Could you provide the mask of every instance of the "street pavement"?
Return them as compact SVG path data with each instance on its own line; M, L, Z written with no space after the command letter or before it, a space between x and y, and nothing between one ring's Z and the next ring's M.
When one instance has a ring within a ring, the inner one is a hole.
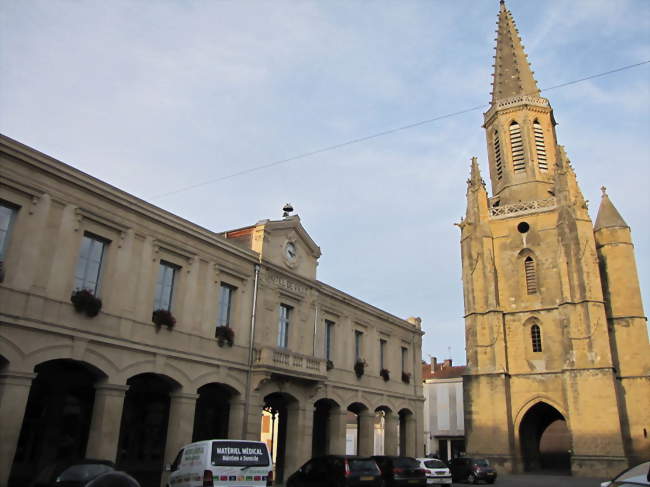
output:
M526 474L516 475L500 475L494 485L500 487L599 487L600 483L609 479L601 478L591 478L577 477L558 475L542 475ZM471 484L466 484L454 483L453 486L468 486Z
M601 482L610 479L600 478L591 478L577 477L558 475L545 475L524 474L520 475L499 475L494 485L496 487L599 487ZM454 483L453 487L467 487L473 484L458 483ZM482 483L478 485L491 485Z

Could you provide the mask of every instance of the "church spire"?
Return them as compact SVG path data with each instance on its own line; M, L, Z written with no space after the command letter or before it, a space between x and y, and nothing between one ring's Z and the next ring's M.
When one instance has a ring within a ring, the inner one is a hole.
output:
M611 227L629 228L627 224L622 217L609 198L606 192L606 188L601 186L602 196L600 207L597 216L596 222L593 229L596 231L602 228Z
M530 95L539 96L540 91L534 78L513 18L510 12L506 7L504 0L500 0L500 8L498 20L497 39L492 97L492 103L498 100L518 95Z

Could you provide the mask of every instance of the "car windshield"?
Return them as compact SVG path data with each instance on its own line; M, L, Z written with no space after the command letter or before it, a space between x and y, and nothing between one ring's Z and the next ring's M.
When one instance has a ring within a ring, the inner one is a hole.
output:
M650 470L650 460L649 462L645 462L635 466L629 469L618 475L615 479L617 481L621 481L630 479L633 477L648 475Z
M366 471L377 471L378 467L374 461L370 459L349 459L348 464L351 471L357 471L361 470Z
M480 467L489 467L489 463L488 460L484 459L477 459L473 461L473 464Z
M431 459L433 460L428 460L424 461L424 465L428 468L447 468L447 466L441 460Z
M111 466L103 464L82 464L71 466L64 470L57 478L57 482L86 481L94 478L101 474L114 470Z
M419 468L419 462L413 458L405 457L397 457L399 458L395 458L393 462L395 467L404 468Z
M231 441L216 441L212 443L212 465L219 466L244 466L248 467L261 466L269 466L269 460L268 451L265 443L258 443Z

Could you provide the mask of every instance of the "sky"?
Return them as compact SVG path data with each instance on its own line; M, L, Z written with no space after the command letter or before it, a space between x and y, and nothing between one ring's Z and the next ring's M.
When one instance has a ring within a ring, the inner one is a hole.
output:
M133 1L7 0L0 2L0 132L212 231L223 231L281 217L284 203L292 203L303 224L322 251L318 279L399 317L420 316L424 325L423 360L453 358L454 363L465 363L463 303L458 222L465 212L465 194L471 156L477 156L485 179L489 182L482 114L489 104L498 0L332 0L328 1L164 0ZM645 65L544 92L554 109L559 143L565 146L595 222L602 186L632 229L646 312L650 303L650 102L650 63ZM650 59L650 0L508 0L539 86L544 89ZM411 124L482 106L477 109L256 171L250 169Z

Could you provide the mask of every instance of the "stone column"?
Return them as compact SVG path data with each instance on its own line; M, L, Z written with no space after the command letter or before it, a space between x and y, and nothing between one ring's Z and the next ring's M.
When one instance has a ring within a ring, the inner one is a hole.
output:
M327 427L328 431L328 437L329 443L328 454L337 455L344 455L346 452L346 441L347 419L347 410L337 409L332 409L329 414Z
M199 394L177 393L173 393L169 395L171 399L165 451L165 465L172 463L181 447L192 441L196 403Z
M229 416L228 435L228 439L243 439L243 426L245 406L245 402L241 399L232 398L230 402Z
M358 414L358 455L363 456L371 456L374 452L374 425L375 415L373 412L365 410Z
M312 448L313 422L313 407L305 407L297 403L293 403L288 406L287 417L287 437L285 447L285 461L284 476L285 480L307 461L311 458Z
M15 454L32 381L37 375L32 373L6 371L0 374L0 429L1 433L0 438L0 486L6 486L8 481Z
M416 439L416 420L413 414L409 414L404 421L405 432L404 437L404 450L399 453L404 456L409 456L413 457L416 456L416 441L420 441Z
M86 458L98 458L116 461L125 394L130 386L104 383L95 385L95 394L93 410L86 451Z
M399 418L395 412L387 412L384 425L384 455L398 455L398 444L399 440L398 433Z

